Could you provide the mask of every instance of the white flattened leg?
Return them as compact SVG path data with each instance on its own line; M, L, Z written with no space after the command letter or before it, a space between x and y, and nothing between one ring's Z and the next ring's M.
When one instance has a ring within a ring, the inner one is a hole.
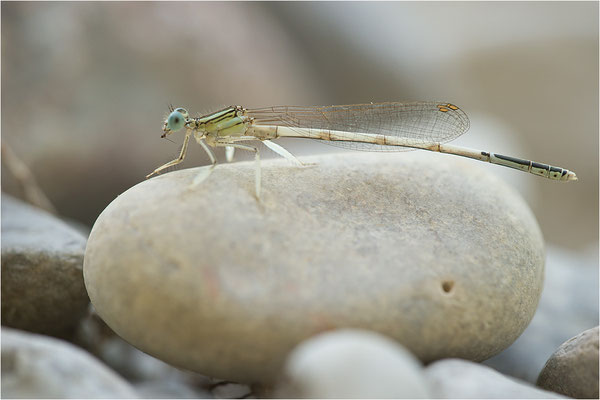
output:
M303 166L304 164L297 159L297 158L284 148L281 146L275 143L270 140L263 140L262 143L263 143L270 149L279 155L283 157L294 164L298 166Z
M211 165L202 167L201 166L200 171L194 179L190 187L194 187L202 182L208 178L217 164L216 159L213 153L207 145L201 140L196 137L197 142L201 145L208 155L211 161Z
M225 154L227 162L232 162L234 156L235 150L235 148L231 146L226 146L225 149Z
M260 153L258 148L251 146L235 143L217 143L216 146L229 146L240 149L255 152L255 186L256 196L258 200L260 200L261 184L261 178L260 157Z
M191 131L190 133L189 129L186 133L179 157L178 158L167 163L157 168L151 173L146 176L146 180L147 179L165 169L178 164L184 160L186 153L188 145Z

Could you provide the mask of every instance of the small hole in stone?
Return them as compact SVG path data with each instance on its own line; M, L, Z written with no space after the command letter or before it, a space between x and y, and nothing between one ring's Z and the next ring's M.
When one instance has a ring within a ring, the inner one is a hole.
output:
M442 288L445 293L448 293L452 291L454 284L454 282L450 280L446 281L443 281L442 284Z

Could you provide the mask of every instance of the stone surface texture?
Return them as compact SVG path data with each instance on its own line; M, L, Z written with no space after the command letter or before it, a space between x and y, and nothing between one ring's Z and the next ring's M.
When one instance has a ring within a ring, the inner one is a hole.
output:
M1 393L3 398L137 398L138 396L132 386L88 353L62 340L2 327L1 335L2 383Z
M425 370L432 393L432 398L481 399L499 398L512 399L555 398L566 398L556 393L540 389L526 382L505 376L489 367L469 361L458 359L445 359L430 364Z
M58 336L69 336L85 313L89 300L84 286L82 269L86 238L80 233L49 213L26 204L6 194L2 194L2 222L1 267L2 271L1 294L2 325L34 332Z
M362 330L343 329L317 335L303 342L292 351L286 363L282 380L276 394L280 398L429 398L430 396L422 365L412 354L396 342L382 335Z
M573 398L599 398L599 328L596 327L585 331L562 344L550 358L545 365L538 379L537 385L545 389L560 393Z
M483 363L507 375L535 383L546 362L561 344L592 326L599 324L598 261L598 245L576 253L552 246L547 247L544 286L540 302L532 321L520 337L507 349Z
M414 152L402 154L355 153L302 158L303 162L317 164L299 169L284 160L270 160L262 163L263 195L260 203L254 196L254 166L252 162L219 165L207 180L195 188L189 187L199 169L181 170L142 182L119 196L102 212L92 230L86 250L84 272L87 290L97 312L115 332L142 350L169 363L207 375L247 383L274 380L289 351L302 340L329 329L346 327L375 330L400 342L424 362L452 356L482 361L506 348L522 333L534 314L542 287L544 261L543 240L534 216L521 197L486 170L489 166L445 155Z

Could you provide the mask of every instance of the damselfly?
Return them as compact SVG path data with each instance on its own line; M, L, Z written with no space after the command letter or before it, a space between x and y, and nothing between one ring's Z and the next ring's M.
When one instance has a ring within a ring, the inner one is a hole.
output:
M256 161L255 182L256 195L260 199L261 177L259 151L257 147L239 143L259 140L272 150L298 165L302 165L292 154L271 140L283 137L308 138L327 141L331 144L347 148L372 151L391 151L420 149L461 156L516 169L554 180L565 181L577 180L576 174L570 170L518 158L446 144L465 133L469 128L469 118L460 108L450 103L438 102L390 102L363 104L305 107L301 106L281 106L253 109L246 109L240 106L232 106L202 117L191 118L185 109L169 107L170 114L164 122L162 138L186 127L185 139L178 158L155 169L147 178L183 161L192 134L209 156L212 164L204 168L192 184L198 184L208 177L216 165L216 158L209 147L226 147L227 160L231 161L235 148L254 152Z

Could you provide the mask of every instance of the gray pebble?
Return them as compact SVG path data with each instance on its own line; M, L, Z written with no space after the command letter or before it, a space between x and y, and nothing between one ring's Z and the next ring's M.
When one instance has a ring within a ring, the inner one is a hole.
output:
M211 392L214 398L221 399L228 399L245 398L252 394L252 389L247 385L230 382L222 382L214 385Z
M491 398L520 399L543 398L565 398L558 394L540 389L526 382L505 376L489 367L469 361L458 359L445 359L430 364L425 370L430 386L434 398L482 399Z
M78 232L60 220L46 212L24 203L6 194L2 194L2 219L1 223L2 237L1 251L2 261L1 265L2 271L1 293L2 325L44 334L66 337L72 334L78 323L85 313L89 300L84 286L82 269L86 238Z
M538 385L547 390L551 390L575 398L599 398L599 328L596 327L585 331L562 344L550 358L545 365L537 381Z
M423 154L352 154L303 158L316 166L301 168L291 166L284 160L263 161L263 200L259 203L253 195L254 163L219 165L209 179L196 188L189 187L199 169L182 170L142 182L116 198L97 219L89 239L85 257L84 273L88 292L97 311L112 329L138 348L169 363L214 377L245 383L273 381L289 351L299 342L321 331L337 327L351 327L377 331L398 341L424 362L446 357L461 357L481 361L503 350L521 334L535 312L542 286L544 257L542 236L534 217L521 197L483 168L457 158Z
M427 384L421 363L407 350L399 344L388 338L373 332L347 329L333 331L321 334L307 340L295 348L289 356L284 369L284 376L277 391L277 397L288 398L426 398L430 397Z
M200 398L211 399L215 397L208 391L199 390L199 389L191 386L182 381L169 379L162 379L164 380L149 381L145 381L134 384L136 391L140 396L141 398L152 399L173 399Z
M1 331L2 381L1 394L3 398L138 398L137 394L132 386L88 353L62 340L3 327Z

